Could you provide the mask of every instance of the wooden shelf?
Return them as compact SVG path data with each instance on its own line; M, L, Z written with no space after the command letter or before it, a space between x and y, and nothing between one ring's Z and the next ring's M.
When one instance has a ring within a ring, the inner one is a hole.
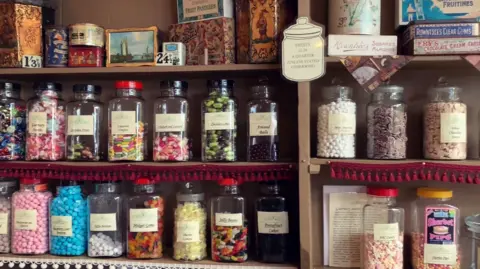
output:
M375 165L380 164L403 164L428 162L429 163L435 163L453 165L463 165L476 166L480 166L480 160L473 160L453 161L433 160L417 159L395 160L380 160L358 159L330 159L316 158L312 158L310 163L316 165L327 165L331 162L342 162L346 163L367 164L371 164Z

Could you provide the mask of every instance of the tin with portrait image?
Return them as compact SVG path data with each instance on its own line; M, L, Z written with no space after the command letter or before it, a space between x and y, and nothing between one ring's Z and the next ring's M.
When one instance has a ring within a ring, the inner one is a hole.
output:
M66 27L56 26L52 27L48 27L45 31L45 67L66 67L68 63L68 31Z

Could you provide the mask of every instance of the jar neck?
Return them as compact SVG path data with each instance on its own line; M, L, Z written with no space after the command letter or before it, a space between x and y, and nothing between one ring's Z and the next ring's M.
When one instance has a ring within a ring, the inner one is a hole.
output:
M53 90L41 90L37 92L37 95L41 98L49 98L58 99L62 98L61 92Z
M100 101L100 96L96 94L90 93L74 93L74 99L77 101L91 100L92 101Z
M99 184L95 185L95 192L98 193L119 193L119 189L117 184L111 184L105 183L107 184Z
M14 192L15 188L12 186L0 186L0 195L3 196L9 196Z
M180 97L185 98L186 96L186 92L184 89L178 88L170 88L161 91L161 97Z
M4 90L0 90L0 99L12 98L13 99L19 99L20 97L20 93L19 91L15 91L10 89L2 89Z
M20 191L28 191L39 192L43 192L48 190L47 185L48 184L21 184L20 187Z
M77 185L75 186L58 186L57 188L57 192L59 196L67 196L75 194L80 194L81 192L81 187Z
M257 86L253 88L252 93L252 99L270 99L272 94L272 92L268 87L262 86Z
M238 186L232 185L234 186L224 186L223 189L223 193L221 194L228 195L232 195L239 194L239 191Z
M117 89L116 92L116 96L119 97L141 97L141 92L135 89Z
M403 99L403 93L396 92L392 93L383 92L381 93L374 93L372 96L372 100L375 101L383 101L387 100L398 101L402 101Z
M155 189L155 187L156 186L148 184L150 185L135 185L134 188L134 192L137 193L154 193Z
M279 189L278 185L274 184L276 185L268 185L263 187L261 192L266 195L278 195L279 193Z
M228 97L232 96L232 89L228 88L210 88L209 91L209 96L228 96Z
M388 197L380 196L368 195L368 204L374 206L389 206L387 207L395 206L396 204L396 198L394 197Z
M447 91L436 91L431 94L431 101L437 102L448 101L460 101L460 96L459 91L454 90L451 90Z

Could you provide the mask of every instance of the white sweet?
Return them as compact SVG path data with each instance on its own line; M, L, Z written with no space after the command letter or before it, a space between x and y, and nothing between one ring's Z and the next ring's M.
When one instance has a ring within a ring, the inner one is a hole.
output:
M93 257L117 257L123 255L123 246L122 242L115 241L109 236L105 234L101 233L97 233L92 235L89 240L88 251L88 256Z
M356 115L356 104L351 101L337 100L336 102L332 102L319 106L318 110L317 133L317 156L324 158L355 158L355 133L351 134L335 134L329 133L329 115L332 114L343 113L353 115L354 119Z

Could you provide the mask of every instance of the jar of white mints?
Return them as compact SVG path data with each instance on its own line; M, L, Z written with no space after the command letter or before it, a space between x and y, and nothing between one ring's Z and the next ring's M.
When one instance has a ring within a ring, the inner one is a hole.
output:
M322 89L322 101L318 109L317 136L318 141L317 148L317 156L324 158L355 158L355 144L356 122L356 104L352 99L352 88L338 85L333 85Z

